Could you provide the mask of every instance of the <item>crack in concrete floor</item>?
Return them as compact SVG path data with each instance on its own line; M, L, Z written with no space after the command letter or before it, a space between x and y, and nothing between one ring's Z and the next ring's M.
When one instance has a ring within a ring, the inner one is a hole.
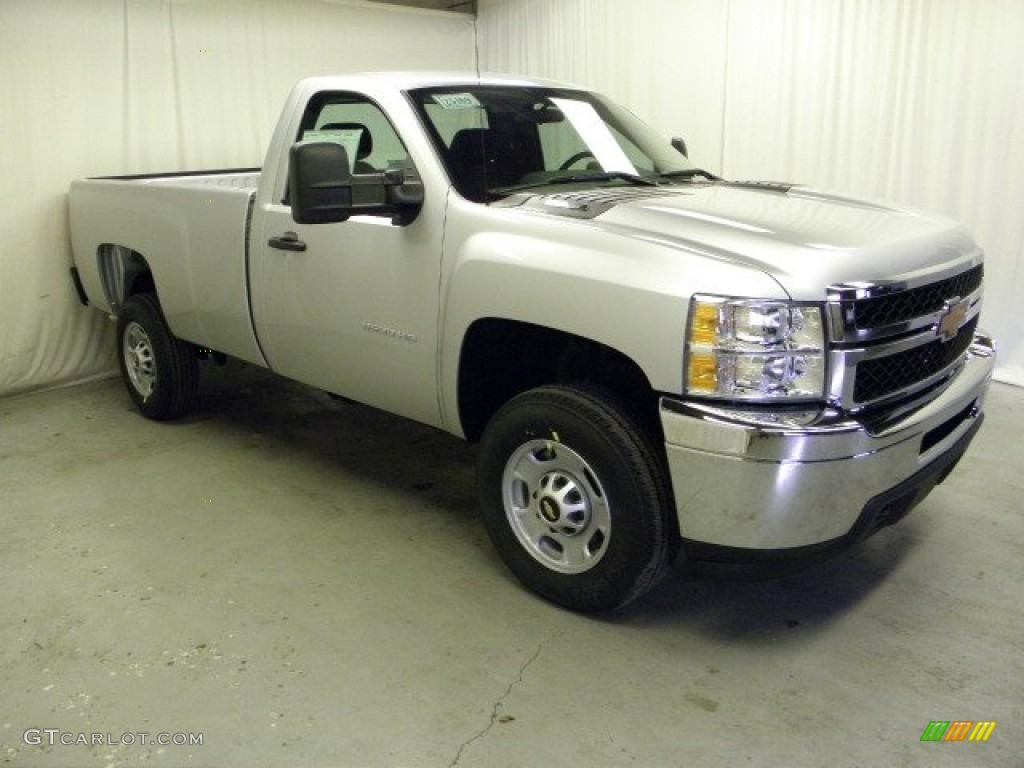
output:
M515 679L511 681L504 691L495 701L492 708L488 724L469 739L461 743L453 760L449 765L449 768L455 768L459 763L465 750L488 734L499 720L498 713L507 698L516 686L522 683L526 670L537 661L546 646L562 636L566 630L560 630L547 639L539 643L533 655L521 666Z

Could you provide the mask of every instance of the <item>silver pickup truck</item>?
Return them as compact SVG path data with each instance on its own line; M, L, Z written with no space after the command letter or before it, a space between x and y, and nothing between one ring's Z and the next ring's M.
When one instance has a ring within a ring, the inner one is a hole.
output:
M804 561L838 551L902 517L952 470L981 425L995 346L978 328L983 286L983 254L965 230L949 219L781 183L724 181L690 163L682 140L667 141L608 98L560 83L499 77L374 74L307 79L296 86L284 106L262 168L88 179L71 184L70 207L75 277L83 301L117 318L118 355L128 394L150 419L177 418L195 405L200 360L232 356L308 384L479 442L479 485L485 525L501 557L524 584L550 600L578 611L611 610L651 588L678 554L697 562L748 564Z

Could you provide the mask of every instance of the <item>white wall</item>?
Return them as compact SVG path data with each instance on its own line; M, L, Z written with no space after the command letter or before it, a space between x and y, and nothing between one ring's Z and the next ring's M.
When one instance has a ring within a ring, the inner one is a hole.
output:
M351 71L412 68L473 69L475 61L472 19L466 15L333 0L0 0L0 395L110 373L116 366L111 326L97 311L80 306L71 285L66 198L69 181L77 177L191 169L260 166L279 108L292 84L302 77Z
M1001 342L997 377L1024 386L1024 336L1014 320L1024 294L1024 3L1019 0L538 0L479 0L478 32L484 70L524 73L583 83L621 101L669 135L685 135L695 162L728 178L788 180L893 200L955 216L970 228L987 254L987 293L982 322Z

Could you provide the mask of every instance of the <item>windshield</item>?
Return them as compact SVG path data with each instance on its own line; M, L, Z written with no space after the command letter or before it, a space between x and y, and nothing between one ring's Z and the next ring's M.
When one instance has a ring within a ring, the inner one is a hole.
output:
M455 87L425 88L409 92L430 131L457 190L466 198L482 203L520 189L574 181L621 181L648 184L668 173L683 176L696 168L663 138L629 112L596 94L568 89L489 85L463 85Z

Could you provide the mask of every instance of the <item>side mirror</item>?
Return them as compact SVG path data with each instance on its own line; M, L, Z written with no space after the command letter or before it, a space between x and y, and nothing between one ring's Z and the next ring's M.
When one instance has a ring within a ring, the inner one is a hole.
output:
M413 168L393 169L382 172L352 175L348 155L343 145L332 142L312 142L293 145L290 150L289 177L289 196L293 220L300 224L343 222L353 215L390 215L397 226L412 222L422 205L424 197L422 183Z
M290 150L288 181L288 194L294 222L301 224L314 224L346 221L350 216L352 204L352 178L347 152L340 144L328 142L317 142L293 145Z
M406 167L386 170L381 174L385 199L390 208L384 212L393 214L393 223L397 225L405 225L415 219L424 201L424 189L422 181L410 161Z
M688 157L688 152L686 143L684 139L680 137L673 137L671 140L671 146L685 157Z

